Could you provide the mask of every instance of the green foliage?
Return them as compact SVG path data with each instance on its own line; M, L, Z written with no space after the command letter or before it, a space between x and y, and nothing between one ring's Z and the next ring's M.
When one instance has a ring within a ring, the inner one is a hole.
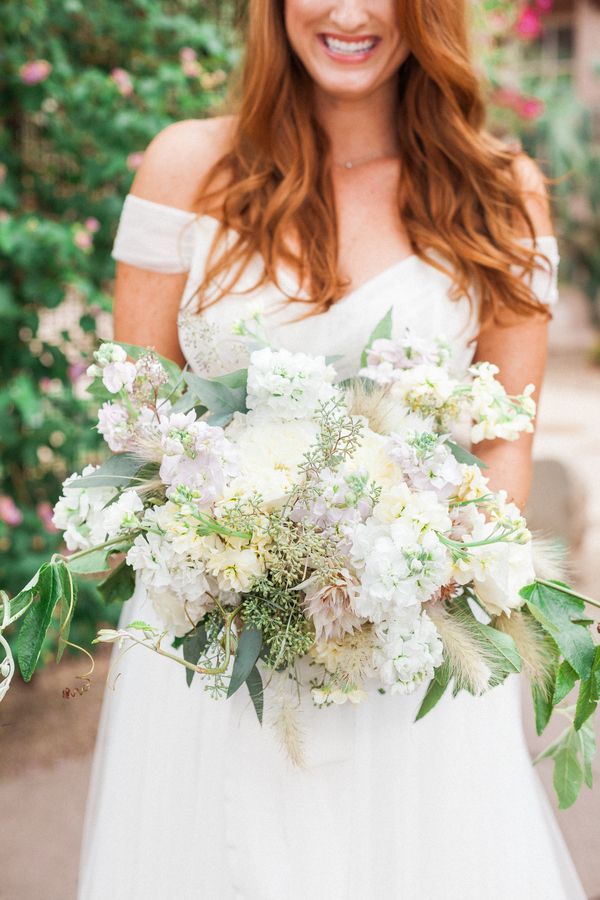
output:
M88 462L100 462L100 440L94 428L95 411L82 392L80 378L99 337L109 337L113 263L110 252L122 203L145 148L159 131L176 120L205 117L221 96L236 53L232 45L228 3L204 3L197 0L102 0L90 5L77 0L32 0L25 4L9 4L3 9L0 28L0 245L0 584L13 594L61 544L49 518L65 477ZM93 636L98 620L114 624L119 606L104 606L92 584L81 581L81 600L73 627L84 644ZM105 596L122 598L128 591L109 576ZM48 656L46 642L41 649L42 660Z

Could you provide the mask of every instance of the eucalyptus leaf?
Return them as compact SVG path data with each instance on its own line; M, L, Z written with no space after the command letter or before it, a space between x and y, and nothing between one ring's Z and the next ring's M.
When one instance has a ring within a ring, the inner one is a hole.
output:
M247 687L260 724L262 725L263 720L264 698L264 691L262 678L256 664L250 672L246 680Z
M460 445L450 440L446 440L445 443L452 453L454 457L459 463L469 465L475 465L482 469L487 469L488 465L482 460Z
M367 366L368 351L372 346L375 340L382 339L391 339L393 326L393 307L390 307L382 319L377 324L369 337L361 356L361 367Z
M245 626L241 633L235 655L233 668L228 688L227 697L231 697L247 679L249 675L256 663L262 646L262 632L258 629L252 626Z
M183 638L183 655L185 660L193 665L197 665L208 642L208 636L204 623L199 623L196 627ZM194 670L186 668L186 679L188 686L191 686L194 674Z
M441 665L435 669L434 676L430 682L427 690L415 718L415 722L422 718L431 711L444 694L448 686L451 675L450 667L447 658Z
M74 489L112 486L117 487L127 487L133 483L142 483L145 479L139 475L141 469L148 464L146 460L134 454L126 452L114 455L104 462L96 471L85 476L80 476L69 485L65 490Z
M239 384L233 387L221 380L204 378L194 373L185 372L183 377L191 392L197 399L204 406L215 416L221 416L232 415L235 411L247 412L246 401L246 384Z
M584 602L560 590L560 585L552 586L537 581L520 590L520 595L524 598L531 613L554 640L564 656L583 680L590 677L595 655L595 646L588 627L574 623L573 619L580 617L584 609Z

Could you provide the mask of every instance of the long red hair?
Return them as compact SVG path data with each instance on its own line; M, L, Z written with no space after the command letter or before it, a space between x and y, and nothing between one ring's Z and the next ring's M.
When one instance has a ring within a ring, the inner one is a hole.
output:
M516 153L484 130L485 108L478 80L469 53L467 6L465 0L396 0L399 20L410 51L398 74L398 137L402 163L398 188L398 213L412 243L414 253L452 276L452 299L478 292L482 328L492 321L501 321L507 309L518 315L549 314L546 305L536 300L524 277L547 259L518 240L524 225L533 240L534 230L514 168ZM235 289L239 274L258 252L264 261L264 273L257 285L278 280L277 269L282 264L297 271L299 283L306 284L312 302L308 314L324 312L344 295L347 285L338 273L338 241L329 139L313 113L312 81L292 49L285 32L283 0L250 0L236 121L230 149L206 175L197 201L201 209L218 207L220 221L199 292L201 309L204 291L218 278L220 289L211 304ZM230 227L236 239L226 245L222 240ZM293 233L298 250L292 251L286 238Z

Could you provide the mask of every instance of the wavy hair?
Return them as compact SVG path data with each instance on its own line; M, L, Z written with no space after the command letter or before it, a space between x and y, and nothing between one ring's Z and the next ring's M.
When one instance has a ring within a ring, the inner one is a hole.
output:
M398 212L415 254L452 277L451 298L470 297L474 289L480 299L480 328L502 320L502 313L550 315L546 305L537 300L527 283L536 266L550 264L541 252L518 241L524 225L532 240L536 236L514 165L518 153L484 131L485 105L469 51L467 6L465 0L396 0L398 16L410 53L398 72L398 136L401 164L397 198ZM269 281L277 283L280 264L296 272L310 299L308 315L322 313L343 296L348 283L338 273L338 238L329 139L313 113L312 81L290 44L285 31L283 0L250 0L246 28L245 59L238 88L237 115L230 147L207 174L200 187L198 205L202 210L218 201L219 221L199 292L201 310L234 290L241 273L258 252L264 263L263 275L250 290ZM218 282L219 290L208 304L204 294ZM291 249L286 239L293 234L297 249ZM235 239L224 240L230 228Z

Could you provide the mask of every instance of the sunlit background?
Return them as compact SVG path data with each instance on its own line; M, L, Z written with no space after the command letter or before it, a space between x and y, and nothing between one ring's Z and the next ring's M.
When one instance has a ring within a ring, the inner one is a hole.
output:
M110 337L114 266L110 252L123 199L151 138L171 121L209 116L220 108L241 44L235 25L243 11L228 2L137 0L28 0L27 4L7 0L0 20L0 333L2 385L0 396L0 587L16 593L48 555L62 546L50 518L63 478L101 455L93 408L85 397L86 365L99 338ZM600 425L600 0L487 0L473 4L474 49L490 102L489 128L520 143L556 181L553 190L561 257L561 298L551 329L551 354L541 403L535 451L537 472L529 510L533 526L555 536L569 550L573 580L582 591L598 596L600 577L600 488L597 467ZM0 709L0 807L4 831L0 840L0 900L74 899L82 812L108 656L98 651L91 689L79 689L87 664L83 655L69 655L56 667L51 635L34 679L27 687L16 679ZM600 840L595 832L600 816L600 769L594 794L585 789L575 808L557 815L590 898L600 897ZM88 647L98 626L116 621L119 609L102 603L91 582L83 581L71 639ZM531 754L546 744L528 730ZM549 795L552 766L539 764Z

